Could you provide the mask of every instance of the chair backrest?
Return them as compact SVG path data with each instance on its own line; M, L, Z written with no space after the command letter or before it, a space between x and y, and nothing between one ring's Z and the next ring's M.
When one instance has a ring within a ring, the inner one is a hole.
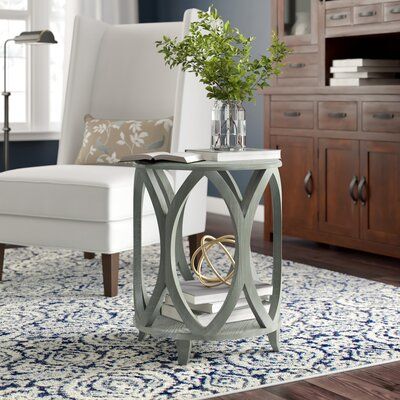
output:
M75 21L61 135L58 158L58 163L63 164L74 163L82 143L84 127L84 114L91 113L94 117L114 119L151 119L174 116L172 151L183 150L189 147L209 147L209 123L211 106L203 87L192 74L184 73L178 69L170 70L165 64L162 56L157 52L155 41L161 39L163 35L180 38L185 34L191 21L197 18L197 10L187 10L183 22L123 25L111 25L78 16Z

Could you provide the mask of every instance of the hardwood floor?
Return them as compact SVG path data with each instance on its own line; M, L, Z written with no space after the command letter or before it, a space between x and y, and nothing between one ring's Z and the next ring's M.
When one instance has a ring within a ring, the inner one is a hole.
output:
M358 370L333 374L322 377L308 379L292 383L277 385L269 387L215 398L217 400L326 400L389 400L400 399L400 361ZM314 243L294 238L283 238L283 257L290 260L344 273L393 285L400 286L400 260L342 248ZM228 217L208 213L206 232L214 236L233 233L232 225ZM263 240L263 223L254 223L252 235L252 250L262 254L271 255L272 251L271 243Z

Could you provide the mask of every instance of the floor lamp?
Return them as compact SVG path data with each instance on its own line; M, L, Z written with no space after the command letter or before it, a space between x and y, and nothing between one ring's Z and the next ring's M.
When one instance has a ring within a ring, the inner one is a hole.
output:
M4 43L4 89L2 94L4 97L4 124L3 128L4 138L4 171L8 170L9 162L9 134L11 130L9 126L9 98L11 93L6 90L6 72L7 62L6 54L7 46L8 42L13 41L20 44L53 44L57 43L52 32L48 30L39 31L23 32L19 35L11 39L7 39Z

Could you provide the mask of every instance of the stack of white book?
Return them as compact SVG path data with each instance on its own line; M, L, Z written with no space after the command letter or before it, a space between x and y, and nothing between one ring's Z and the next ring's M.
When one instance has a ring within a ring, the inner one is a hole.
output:
M197 318L200 324L207 325L215 316L222 307L228 293L229 287L225 285L211 288L206 287L196 280L191 281L181 281L180 283L183 294L189 306ZM249 320L255 318L248 304L244 293L242 292L234 310L228 318L227 323ZM161 314L166 317L173 319L177 321L183 322L178 312L175 308L169 295L167 293L164 303L161 308ZM263 302L264 307L268 312L269 308L269 298L272 293L272 285L265 283L255 282L258 294Z
M340 60L334 60L330 71L334 75L330 80L330 86L358 86L381 85L395 85L400 84L400 60L396 60L392 59L388 60L382 59L344 59Z

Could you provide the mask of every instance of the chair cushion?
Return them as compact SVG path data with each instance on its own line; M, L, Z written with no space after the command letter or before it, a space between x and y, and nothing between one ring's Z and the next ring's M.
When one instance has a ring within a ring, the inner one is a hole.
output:
M122 220L132 218L133 186L134 168L118 166L59 165L19 169L7 171L0 174L0 214L29 216L34 217L55 218L75 220L105 222ZM143 203L143 215L153 213L153 209L150 199L146 193Z
M94 118L90 115L85 115L85 129L82 146L76 160L76 164L116 164L125 156L147 152L158 151L170 151L171 143L171 134L173 123L172 117L155 120L120 120L100 119Z

